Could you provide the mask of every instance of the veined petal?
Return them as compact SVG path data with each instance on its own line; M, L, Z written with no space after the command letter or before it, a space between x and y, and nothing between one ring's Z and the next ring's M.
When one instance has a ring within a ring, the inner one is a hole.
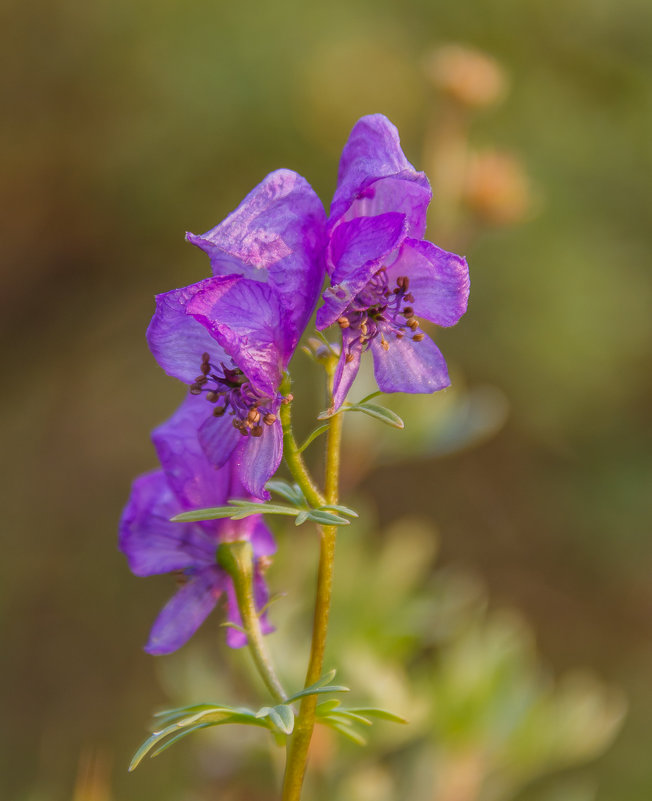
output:
M383 392L430 393L440 390L451 385L444 357L431 339L427 336L417 343L407 336L399 340L388 333L386 339L390 342L388 350L383 349L379 338L374 339L371 344L374 363L374 372L378 386Z
M274 474L278 468L282 457L282 429L281 424L279 420L268 426L263 426L263 434L259 437L248 436L238 448L234 456L234 464L241 480L246 490L255 497L266 500L270 498L270 493L264 488L266 483Z
M258 391L273 397L280 383L283 371L291 354L285 338L285 329L278 295L273 288L265 284L236 276L209 278L187 304L187 312L204 327L221 345Z
M347 328L342 331L342 347L340 357L336 369L333 382L333 410L339 409L346 398L348 393L359 370L362 351L362 344L351 346L352 337L349 333ZM350 354L349 362L345 357Z
M422 240L406 239L395 262L386 271L391 284L400 276L409 277L409 289L415 299L411 304L415 314L441 326L450 326L455 324L466 311L470 287L468 266L464 258L441 249L428 241Z
M335 226L332 232L329 247L329 261L332 266L332 284L339 284L353 277L360 267L370 262L377 263L388 256L393 251L400 247L407 233L405 214L390 212L375 216L359 217L347 222L343 222Z
M230 469L217 470L214 464L207 457L199 439L199 431L207 419L218 421L212 416L213 408L204 397L188 395L174 415L152 432L152 439L169 485L175 493L182 507L188 509L223 505L227 500L231 482Z
M183 585L164 607L153 625L145 650L151 654L157 655L171 653L185 644L195 632L214 608L227 583L227 576L217 565L213 565L198 572Z
M329 249L330 253L329 260L333 265L331 284L323 293L323 305L317 310L316 325L320 331L333 324L364 288L386 259L388 263L394 260L394 255L405 238L407 230L405 216L401 214L389 213L373 217L363 217L339 224L334 228Z
M119 531L119 548L127 557L131 571L138 576L155 575L211 563L214 559L215 545L199 526L192 524L171 523L169 518L184 510L170 489L163 471L157 470L138 477L133 483L130 497L121 519Z
M416 171L403 154L397 129L383 114L363 116L355 125L343 150L339 168L338 183L331 208L331 219L382 213L391 210L408 214L411 236L420 237L425 229L425 210L430 198L430 187L425 174ZM390 177L400 181L400 186L389 184L382 186L378 180Z
M154 356L166 373L188 384L192 383L197 375L203 353L208 352L213 363L218 364L222 361L228 361L228 357L206 328L186 313L186 308L191 299L205 287L212 279L206 279L195 284L165 293L156 296L156 309L147 331L147 341Z
M200 444L209 462L218 468L224 467L243 437L234 427L232 423L232 418L229 414L221 417L215 417L209 413L199 429L198 435Z
M323 247L326 218L321 202L306 180L291 170L277 170L266 177L223 222L201 236L187 234L188 240L202 249L209 255L214 274L221 275L231 272L272 284L282 300L287 329L289 346L293 350L310 317L320 291L324 273Z

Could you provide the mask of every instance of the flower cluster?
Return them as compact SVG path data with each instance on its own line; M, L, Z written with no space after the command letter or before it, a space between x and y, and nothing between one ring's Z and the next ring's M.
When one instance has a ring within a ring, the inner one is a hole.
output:
M279 415L280 405L292 401L281 394L281 382L300 339L315 309L326 275L330 278L316 320L319 330L337 324L343 337L333 386L332 413L341 408L359 368L362 352L371 349L378 386L384 392L433 392L450 385L444 358L421 326L419 317L441 326L452 326L466 310L469 282L466 260L423 240L431 192L427 177L413 168L402 153L396 128L383 115L370 115L357 122L344 149L329 220L309 182L289 169L269 174L224 221L203 235L188 234L186 238L209 256L212 275L194 284L156 296L156 309L147 333L150 349L164 371L189 386L189 395L174 416L152 434L162 469L137 478L122 519L120 545L136 575L177 572L184 583L156 620L146 649L153 653L168 653L185 643L225 592L231 623L239 620L230 579L215 560L219 543L240 538L251 541L256 565L256 602L261 609L267 596L261 573L274 547L272 537L259 516L236 522L181 524L168 520L181 511L221 504L232 498L268 499L266 484L281 463L283 436ZM229 644L242 645L247 638L236 629L229 629Z

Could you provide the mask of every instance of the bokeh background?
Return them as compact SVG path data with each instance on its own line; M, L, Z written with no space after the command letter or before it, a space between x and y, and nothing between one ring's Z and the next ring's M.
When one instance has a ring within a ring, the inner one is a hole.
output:
M150 624L171 587L167 579L134 579L116 545L116 525L133 476L155 465L147 432L171 413L184 391L159 371L143 341L154 293L197 280L207 273L206 257L184 242L184 231L204 232L230 211L267 172L283 165L307 176L328 207L341 148L357 117L381 110L399 126L407 158L430 175L436 196L428 234L444 248L464 252L472 268L472 301L460 326L439 336L458 389L419 414L439 431L427 449L351 457L347 479L374 519L388 525L407 512L431 521L437 532L439 569L462 570L482 585L490 607L517 609L538 641L538 661L551 676L581 666L625 693L629 709L621 731L603 757L569 776L577 790L549 790L541 779L526 783L513 797L647 801L652 797L652 668L651 411L652 6L645 0L507 0L437 3L424 0L334 0L320 5L289 0L261 3L7 0L2 9L2 273L4 526L0 611L2 626L0 795L13 801L202 799L230 793L188 744L127 776L126 766L152 710L169 701L170 668L141 651ZM201 638L218 671L226 659L217 622L209 622ZM365 759L371 784L347 785L348 798L379 798L386 789ZM292 580L293 531L282 535L277 580ZM310 396L311 368L298 357L295 371ZM492 60L448 46L456 42L483 52Z

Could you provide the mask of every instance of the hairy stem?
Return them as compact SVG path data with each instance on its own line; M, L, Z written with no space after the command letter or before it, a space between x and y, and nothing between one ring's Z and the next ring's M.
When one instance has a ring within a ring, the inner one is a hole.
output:
M256 609L253 588L254 573L253 568L253 555L251 544L246 541L235 541L221 544L218 549L217 556L218 562L229 574L233 580L238 606L247 638L247 642L255 665L264 683L274 699L278 703L285 701L287 696L274 670L265 645L258 615Z
M322 676L333 581L335 547L337 526L323 526L320 531L321 537L313 631L309 662L304 687L314 684ZM302 699L293 734L289 744L282 799L286 801L299 801L308 758L308 753L315 722L317 695L310 695ZM320 503L337 504L338 497L342 415L337 413L330 420L326 452L325 496ZM292 463L287 460L295 478L299 484L299 477L294 473ZM327 371L332 382L332 366Z

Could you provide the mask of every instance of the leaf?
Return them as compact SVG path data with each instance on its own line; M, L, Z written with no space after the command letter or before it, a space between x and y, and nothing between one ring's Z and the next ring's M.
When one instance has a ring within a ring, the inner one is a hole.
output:
M357 512L349 507L341 505L324 505L318 508L322 510L333 510L349 516L354 518L358 518L359 516Z
M368 707L359 707L355 708L347 708L347 711L354 713L402 724L408 724L408 721L403 717L382 708Z
M297 484L293 484L281 479L272 479L267 482L265 486L269 491L281 496L291 503L296 506L302 507L306 505L306 500L302 491Z
M188 734L195 731L212 726L212 723L200 723L182 730L181 732L171 737L164 743L153 750L150 755L150 758L154 758L164 751L176 742ZM129 770L132 770L131 766Z
M399 429L404 429L404 422L396 413L391 410L376 404L364 403L346 405L341 409L344 411L359 411L392 427Z
M328 714L340 706L341 704L340 700L335 698L331 698L320 702L316 705L316 712L317 716L328 716Z
M359 401L358 400L358 405L367 403L368 401L381 395L384 394L381 390L377 390L369 394Z
M213 507L194 510L182 513L171 518L171 522L192 522L228 518L239 520L255 514L275 514L295 516L299 513L296 508L280 504L264 503L257 503L241 500L229 501L229 506Z
M310 511L307 518L321 525L349 525L350 521L347 519L331 512L325 511L320 508L318 509L314 509Z
M265 706L259 709L256 713L256 718L261 719L268 718L275 727L282 733L287 735L291 734L294 728L294 713L291 707L286 704L280 704L274 707Z
M333 669L320 678L317 682L301 690L287 698L288 703L309 695L330 692L349 692L350 688L339 685L330 685L329 682L336 676L336 670Z
M363 746L367 744L366 738L354 729L346 725L330 721L326 717L322 722L334 729L358 745Z
M304 523L308 518L311 513L307 510L303 510L298 513L295 519L295 525L298 526Z
M323 433L329 429L329 424L325 423L315 428L298 449L297 453L302 453L311 443Z

